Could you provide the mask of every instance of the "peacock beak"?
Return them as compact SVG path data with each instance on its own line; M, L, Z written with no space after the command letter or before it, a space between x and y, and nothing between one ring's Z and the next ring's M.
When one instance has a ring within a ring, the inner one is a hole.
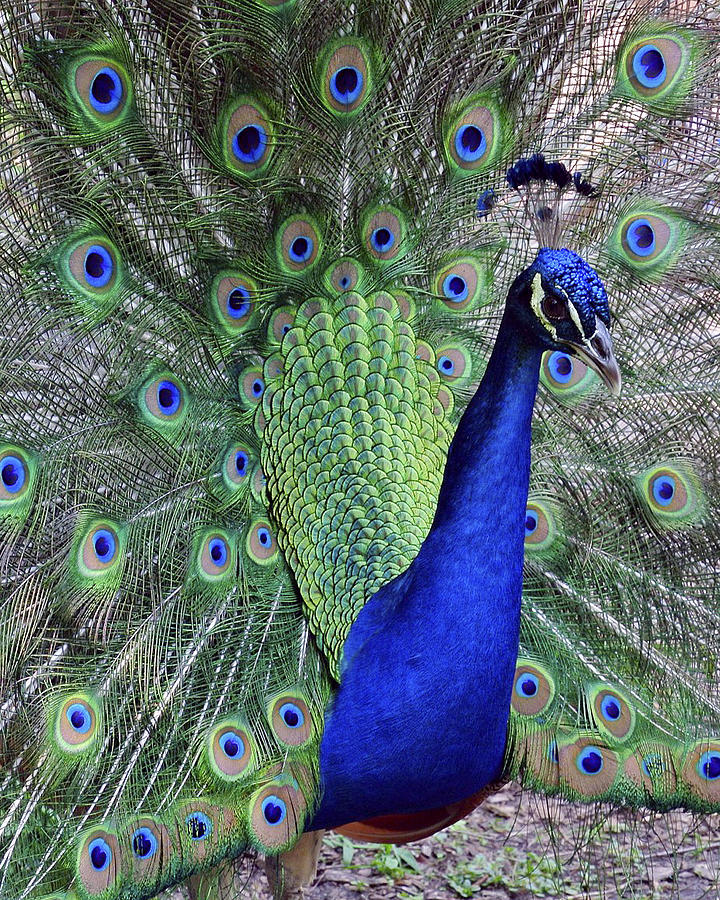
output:
M594 334L587 342L579 343L567 341L567 345L570 352L578 357L597 372L604 381L612 395L616 397L620 395L622 379L618 365L614 355L612 339L605 325L600 321L596 319L596 330Z

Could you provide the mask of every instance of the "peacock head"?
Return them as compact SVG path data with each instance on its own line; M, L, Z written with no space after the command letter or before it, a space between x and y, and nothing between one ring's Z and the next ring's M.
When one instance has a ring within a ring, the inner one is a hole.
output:
M518 276L510 291L508 302L521 319L521 327L528 328L544 349L565 351L578 357L598 373L614 396L620 395L621 375L614 355L612 340L609 333L610 315L606 291L598 274L579 256L570 250L545 248L540 250L534 262Z

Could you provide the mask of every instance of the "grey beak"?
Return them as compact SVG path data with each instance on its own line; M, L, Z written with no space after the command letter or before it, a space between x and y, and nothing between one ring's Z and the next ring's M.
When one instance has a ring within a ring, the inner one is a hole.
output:
M612 395L616 397L620 395L622 379L614 354L612 339L606 327L601 321L597 320L595 334L585 343L566 342L569 351L578 357L597 372L605 383Z

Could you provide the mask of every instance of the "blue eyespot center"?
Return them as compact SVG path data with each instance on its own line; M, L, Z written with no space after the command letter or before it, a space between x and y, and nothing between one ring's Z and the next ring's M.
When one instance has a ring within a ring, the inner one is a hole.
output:
M142 827L134 831L132 838L132 849L135 857L142 860L150 858L157 852L158 846L158 840L154 833L147 827Z
M311 237L305 236L299 236L294 239L290 246L289 254L292 261L296 263L306 262L312 255L314 248L314 243Z
M86 734L90 731L92 724L92 718L87 708L82 703L72 703L66 711L66 716L73 729L80 734Z
M157 396L158 406L162 414L168 416L174 415L179 409L181 402L181 393L179 388L175 383L168 380L164 380L159 383L157 390Z
M281 706L279 713L286 726L293 729L301 727L305 721L303 712L298 705L288 702Z
M468 288L465 279L456 274L452 273L445 277L442 287L443 293L445 297L453 302L461 303L468 297Z
M518 680L515 690L522 697L534 697L537 693L540 686L540 683L535 675L530 674L530 672L525 672Z
M342 289L346 289L349 287L350 283L350 278L347 276L342 276L340 280L339 284Z
M548 759L552 762L556 764L559 762L559 755L557 743L554 739L549 745L547 753Z
M265 388L264 381L259 378L252 381L251 389L252 393L255 398L259 398L263 393Z
M248 290L242 287L237 286L228 293L226 304L227 312L233 319L242 319L250 312L250 296Z
M227 543L222 538L214 538L210 541L208 549L210 556L213 562L218 568L222 568L226 564L228 557L228 550Z
M597 748L593 746L589 746L584 748L577 758L577 766L579 770L585 774L592 775L598 774L603 768L603 761L602 752Z
M212 833L212 824L210 818L204 813L199 810L188 815L185 820L187 831L190 838L194 841L199 841L204 840Z
M662 475L654 480L652 487L653 500L661 507L666 507L671 504L675 495L677 486L674 478L669 475Z
M0 479L4 488L8 493L13 494L18 493L24 486L26 479L26 471L23 462L17 457L13 455L7 455L0 460Z
M92 540L95 555L99 562L103 563L107 563L111 561L115 555L116 549L116 538L108 529L98 529L94 534Z
M268 529L263 527L260 527L257 532L257 537L259 542L262 546L267 548L271 545L272 541L272 537Z
M697 765L697 771L703 779L716 781L720 776L720 753L716 751L708 751L703 753Z
M92 106L97 112L107 115L115 111L119 106L123 97L123 88L122 81L118 73L112 67L102 67L94 77L90 86L89 98Z
M238 476L243 477L247 474L247 470L249 462L248 454L244 451L237 451L235 458L235 465Z
M262 802L262 811L264 819L269 825L276 826L282 823L286 816L286 805L283 800L275 795L270 795Z
M474 162L480 159L485 153L487 149L487 144L485 136L482 130L475 125L468 124L460 127L456 133L455 138L455 149L458 157L466 162Z
M362 72L354 66L344 66L334 72L330 79L330 90L333 98L337 103L345 105L351 105L357 100L361 93L363 88L364 80Z
M654 88L660 86L666 78L666 69L664 57L659 49L654 44L648 44L638 49L634 55L632 63L633 72L641 85L646 88Z
M570 381L573 371L573 363L571 357L567 354L560 351L556 351L551 354L548 363L548 367L551 377L557 382L561 384L566 384Z
M219 739L220 746L226 756L231 759L235 759L245 753L245 745L243 739L234 731L230 730L222 734Z
M634 221L629 227L627 233L627 237L628 245L632 253L640 257L646 257L651 255L655 250L656 244L654 231L649 221L641 218Z
M88 852L91 864L96 871L104 871L108 866L112 858L112 851L108 843L103 838L96 838L89 843Z
M620 701L615 697L611 695L606 695L601 702L601 708L603 716L608 720L615 721L621 716L621 708Z
M455 370L455 363L450 357L443 355L438 360L437 366L439 371L443 374L448 375L453 375Z
M529 510L526 511L525 528L525 532L526 536L533 534L536 530L538 526L538 515L533 511Z
M383 226L375 229L371 235L371 244L374 250L379 253L385 253L391 249L395 242L395 236L389 228Z
M112 257L106 248L100 245L92 245L85 254L84 263L85 281L92 287L101 288L106 286L110 281L113 275L114 267Z
M265 130L260 124L250 124L239 130L234 136L232 143L233 153L240 162L247 164L257 163L265 154L268 138Z

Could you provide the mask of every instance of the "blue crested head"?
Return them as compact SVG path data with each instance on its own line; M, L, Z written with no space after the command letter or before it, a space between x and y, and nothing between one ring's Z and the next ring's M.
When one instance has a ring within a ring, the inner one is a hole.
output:
M556 293L562 292L570 299L581 323L583 332L586 337L591 337L596 329L596 321L598 317L608 328L610 324L610 312L606 290L597 272L577 254L570 250L543 248L539 252L531 269L540 273L543 287Z
M508 298L508 307L527 336L545 349L566 351L578 357L598 372L614 395L619 395L621 380L609 332L610 312L606 290L599 276L591 266L575 253L567 249L542 248L531 265L520 274L511 287Z

